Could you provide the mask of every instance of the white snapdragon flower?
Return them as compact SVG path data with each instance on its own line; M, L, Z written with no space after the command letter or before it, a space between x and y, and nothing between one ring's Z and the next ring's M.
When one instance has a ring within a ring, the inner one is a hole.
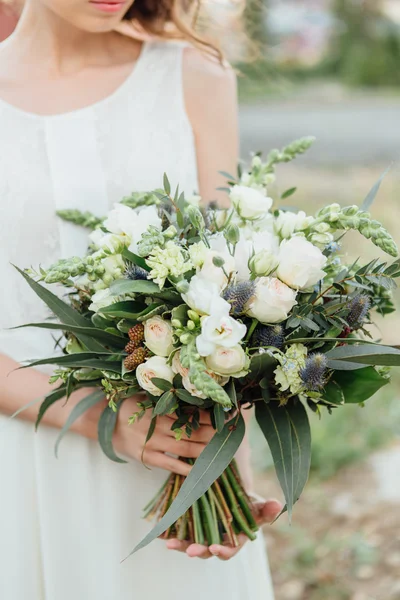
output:
M277 271L277 276L286 284L295 289L306 289L318 283L325 275L324 268L327 263L327 257L322 254L321 250L301 236L295 236L289 240L283 240L280 246L279 255L279 265Z
M151 225L161 229L161 220L157 213L157 209L154 205L150 206L145 206L141 208L134 209L119 203L117 203L104 222L104 226L107 231L120 237L126 246L128 246L130 251L136 252L137 248L137 244L143 234Z
M303 211L296 212L286 211L279 211L279 214L274 223L276 233L282 237L287 239L292 237L294 233L306 230L314 221L314 217L305 215L307 214Z
M213 310L210 316L206 317L202 320L202 329L201 333L197 338L196 343L197 349L200 355L206 357L213 353L219 345L228 349L237 345L243 338L246 334L247 329L245 325L237 321L233 318L229 316L229 311L225 308L221 309L219 308Z

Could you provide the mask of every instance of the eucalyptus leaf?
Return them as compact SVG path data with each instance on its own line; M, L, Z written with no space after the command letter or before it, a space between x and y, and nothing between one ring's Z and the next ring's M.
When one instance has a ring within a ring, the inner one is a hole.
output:
M108 458L114 462L121 463L126 463L126 461L117 456L114 450L112 440L118 416L118 412L121 406L121 401L117 405L117 410L115 411L107 405L100 417L98 424L98 438L101 449Z
M105 397L103 390L97 390L84 398L74 407L69 416L66 422L60 432L56 441L55 448L55 454L58 458L58 451L59 445L65 435L70 428L76 420L82 416L85 412L97 404L101 401L104 401Z
M81 366L80 363L85 363L89 360L97 360L98 357L111 357L116 358L116 354L104 352L100 353L88 352L81 352L77 353L46 358L29 362L29 364L18 367L21 369L29 368L41 365L54 364L66 367L72 367ZM87 366L87 364L83 364L82 366ZM122 360L122 355L120 357Z
M43 401L40 407L35 424L35 430L37 430L41 421L43 418L47 410L56 402L61 399L65 397L66 393L66 387L63 383L63 385L48 394Z
M221 432L224 428L226 412L223 410L222 406L218 404L214 404L213 410L213 414L215 425L215 427L218 432Z
M173 392L167 390L158 400L153 412L154 416L172 414L177 407L177 399Z
M140 314L144 309L143 303L138 302L134 301L122 301L110 305L101 309L101 314L107 316L115 318L123 318L135 320L136 318L136 314Z
M390 382L390 379L381 375L372 367L365 367L355 372L336 372L324 390L323 397L329 401L335 403L333 400L338 394L337 388L339 388L344 402L347 404L352 404L363 403L371 397L384 386Z
M375 199L380 188L381 184L383 180L389 172L391 168L391 166L389 166L374 185L370 191L362 204L361 209L365 211L368 211L372 205Z
M15 327L13 329L32 327L55 330L60 330L73 333L92 351L97 351L97 348L94 348L94 341L99 340L103 342L103 344L121 349L126 345L126 340L121 336L117 336L107 332L102 329L70 325L62 323L30 323ZM104 352L105 348L104 345L99 345L99 352Z
M288 510L289 520L291 518L293 506L300 496L308 479L311 459L311 433L307 413L301 402L297 400L296 402L291 401L285 406L281 406L276 402L257 402L255 412L257 421L270 448L278 478L285 496L286 504L284 510Z
M331 360L349 361L366 365L393 366L400 366L400 350L390 346L365 344L361 344L359 345L350 345L340 346L326 353L326 357Z
M181 400L187 403L188 404L200 407L204 405L204 400L200 398L191 395L187 390L183 389L176 389L175 392L176 396Z
M243 440L245 429L245 425L242 415L238 416L226 423L221 433L216 433L199 457L184 482L177 496L164 516L136 547L129 555L130 556L158 537L182 516L210 487L214 482L224 471L233 459Z
M77 311L67 304L46 288L38 283L23 271L14 265L17 271L22 275L29 285L37 295L50 309L64 325L74 325L86 330L93 327L91 321L83 316ZM82 335L81 340L89 350L98 351L105 350L97 340L97 339L82 331Z
M167 392L171 390L172 386L171 382L167 380L160 378L155 377L151 379L151 382L157 387L163 391Z
M122 252L122 256L130 262L142 268L147 271L151 270L150 269L147 264L144 258L141 257L133 253L126 248L124 248Z

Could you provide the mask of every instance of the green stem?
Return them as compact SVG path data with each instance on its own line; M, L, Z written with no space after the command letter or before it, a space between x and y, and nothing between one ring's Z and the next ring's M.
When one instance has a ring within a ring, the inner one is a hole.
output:
M252 531L256 532L259 528L255 520L251 510L251 506L249 504L249 500L243 489L241 482L237 478L232 470L232 466L228 466L226 473L230 484L233 490L242 510L245 517Z
M245 341L246 342L248 342L254 332L255 328L256 328L259 321L257 319L253 319L249 329L246 336Z
M211 508L206 495L202 495L199 500L201 506L203 510L203 523L207 538L208 545L219 544L220 538L219 538L217 522L213 518Z
M213 488L210 488L209 492L213 500L213 502L223 525L230 542L233 547L238 547L239 544L235 533L232 528L231 524L226 515L215 493Z
M256 536L249 526L249 525L244 517L242 512L239 507L234 493L230 485L226 472L224 472L220 478L222 482L228 498L229 499L231 511L235 518L237 523L250 540L256 540Z
M199 506L197 501L192 505L192 510L194 526L194 538L196 543L203 545L205 541L204 536L200 515Z
M156 504L157 504L161 495L162 495L168 484L170 477L168 477L162 486L157 493L149 502L143 509L144 513L150 509Z

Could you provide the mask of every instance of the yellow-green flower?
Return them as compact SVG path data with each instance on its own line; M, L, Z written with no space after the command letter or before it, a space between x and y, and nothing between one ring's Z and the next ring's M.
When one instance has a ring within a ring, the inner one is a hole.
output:
M162 289L165 283L166 279L170 277L178 280L182 275L193 268L191 261L184 254L179 246L172 241L168 241L162 249L160 246L154 247L146 261L147 265L152 269L149 274L149 278L154 280L157 285Z
M299 374L300 370L304 368L305 364L305 359L307 355L307 348L302 344L291 344L285 354L276 353L275 357L280 364L275 370L275 381L282 392L289 390L293 394L298 394L302 390L304 386Z

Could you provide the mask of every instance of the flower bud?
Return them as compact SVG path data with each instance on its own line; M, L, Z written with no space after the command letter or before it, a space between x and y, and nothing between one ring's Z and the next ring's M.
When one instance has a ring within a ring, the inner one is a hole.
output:
M164 238L168 239L172 239L177 236L177 231L175 227L172 225L171 224L164 232L163 230L163 234Z
M221 256L219 255L215 255L217 256L213 256L212 261L215 267L223 267L225 263L225 259Z
M261 167L262 163L260 156L257 155L253 157L252 162L252 167L257 169L257 168Z
M181 329L183 326L180 320L176 319L172 319L171 323L173 327L177 329Z
M190 221L193 226L194 227L199 230L204 230L205 228L205 223L204 218L200 210L195 206L191 205L186 208L185 212L187 215Z
M196 328L196 324L191 320L190 319L187 323L187 328L191 331L192 331Z
M326 379L325 377L327 366L327 360L325 355L321 353L314 353L307 357L305 361L305 365L299 372L300 377L305 387L309 391L318 391L322 389L326 383Z
M189 333L185 333L180 336L180 341L183 345L187 345L189 342L191 338L191 335Z
M240 238L240 231L237 225L231 223L228 226L224 231L224 236L227 241L232 244L235 245L239 242Z
M190 319L195 323L197 324L200 323L200 317L198 313L193 310L189 309L187 314L189 319Z
M249 263L249 267L252 273L253 274L258 277L262 277L270 275L278 266L279 262L278 258L270 251L265 249L253 255L250 259Z

